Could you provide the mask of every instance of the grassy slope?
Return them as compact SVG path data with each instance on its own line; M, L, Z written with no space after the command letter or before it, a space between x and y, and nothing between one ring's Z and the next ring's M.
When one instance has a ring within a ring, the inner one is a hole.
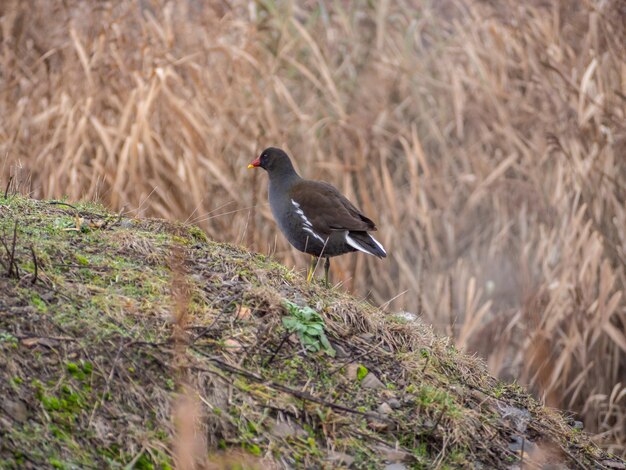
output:
M524 440L525 461L561 461L571 467L599 465L605 457L557 414L535 403L519 386L503 384L488 375L481 361L461 354L419 322L407 322L333 290L305 285L301 276L264 257L231 246L209 242L198 229L158 220L130 220L106 213L103 208L82 203L72 207L16 197L0 198L0 235L12 251L13 227L17 220L15 258L19 273L7 277L8 253L0 246L0 330L0 467L115 468L168 468L173 462L176 424L182 433L185 418L171 419L182 389L202 404L191 417L206 449L195 453L215 459L235 448L264 461L258 466L287 465L377 467L400 460L408 467L503 466L518 461L521 453L511 442ZM286 334L280 319L285 315L284 300L313 307L325 319L326 331L339 353L334 358L322 352L304 354L298 340ZM30 249L31 245L37 258L37 278L33 284L35 265Z

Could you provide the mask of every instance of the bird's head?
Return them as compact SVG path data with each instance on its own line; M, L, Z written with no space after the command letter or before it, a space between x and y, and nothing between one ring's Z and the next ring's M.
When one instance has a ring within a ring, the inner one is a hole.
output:
M262 152L258 158L257 158L248 165L248 168L262 168L269 172L276 170L292 170L292 165L288 155L281 149L273 147L269 147Z

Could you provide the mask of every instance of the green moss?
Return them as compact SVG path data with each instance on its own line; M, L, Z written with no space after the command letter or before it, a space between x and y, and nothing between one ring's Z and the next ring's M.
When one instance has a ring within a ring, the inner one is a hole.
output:
M282 365L282 367L278 370L274 369L274 371L277 375L276 378L282 382L289 383L296 381L298 376L304 371L304 362L303 358L299 356L295 356L286 360Z
M85 266L87 266L90 264L88 258L79 254L74 254L74 256L78 264Z
M93 366L91 362L87 361L82 361L81 364L83 373L87 375L91 374L93 371Z
M72 421L75 415L80 412L81 409L85 407L85 398L86 398L82 392L75 391L70 385L64 384L61 387L59 396L54 394L42 391L38 394L43 407L48 411L53 412L60 412L59 417L65 419L68 421Z
M62 409L63 407L61 400L54 396L42 395L41 400L42 404L47 411L57 411Z
M260 456L262 452L260 447L256 444L252 443L244 443L242 446L246 451L255 456Z
M360 382L361 381L367 376L369 372L367 368L366 367L362 365L358 365L357 370L357 378Z
M155 468L150 458L149 454L144 453L137 459L135 463L134 468L138 470L152 470Z
M63 470L67 468L67 466L60 460L56 458L52 457L50 457L48 461L49 464L54 468Z
M417 400L420 405L434 410L435 409L445 413L451 417L458 417L462 415L461 409L457 404L454 397L445 390L428 385L423 385L418 392Z
M38 293L34 292L32 292L30 297L30 301L31 305L35 306L37 310L41 313L45 313L48 311L48 307L45 302L39 295Z
M187 228L187 232L192 239L197 242L208 243L208 238L205 232L198 227L196 226L190 226Z
M493 389L493 393L496 398L501 398L504 394L506 391L506 387L504 384L500 383Z

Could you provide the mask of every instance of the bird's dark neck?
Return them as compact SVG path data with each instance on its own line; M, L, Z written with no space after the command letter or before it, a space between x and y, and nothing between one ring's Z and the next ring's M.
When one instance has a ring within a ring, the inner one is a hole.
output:
M293 184L301 179L291 164L290 161L288 167L286 164L283 168L276 169L269 173L270 186L276 189L283 188L287 189Z

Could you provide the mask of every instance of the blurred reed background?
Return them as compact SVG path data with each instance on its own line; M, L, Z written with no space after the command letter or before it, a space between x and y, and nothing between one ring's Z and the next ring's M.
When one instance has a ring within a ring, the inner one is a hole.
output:
M181 1L143 0L95 1L4 0L0 5L0 184L35 197L99 200L112 209L197 223L215 240L239 243L303 269L307 258L290 248L274 226L266 199L266 176L245 167L267 145L281 146L291 153L303 175L333 182L379 224L378 237L391 254L385 262L361 255L347 256L333 265L333 279L355 293L389 309L415 312L455 339L457 346L484 356L495 374L527 384L548 404L576 412L600 445L624 456L626 441L626 306L624 299L626 254L626 4L620 0L534 0L525 2L478 0Z

